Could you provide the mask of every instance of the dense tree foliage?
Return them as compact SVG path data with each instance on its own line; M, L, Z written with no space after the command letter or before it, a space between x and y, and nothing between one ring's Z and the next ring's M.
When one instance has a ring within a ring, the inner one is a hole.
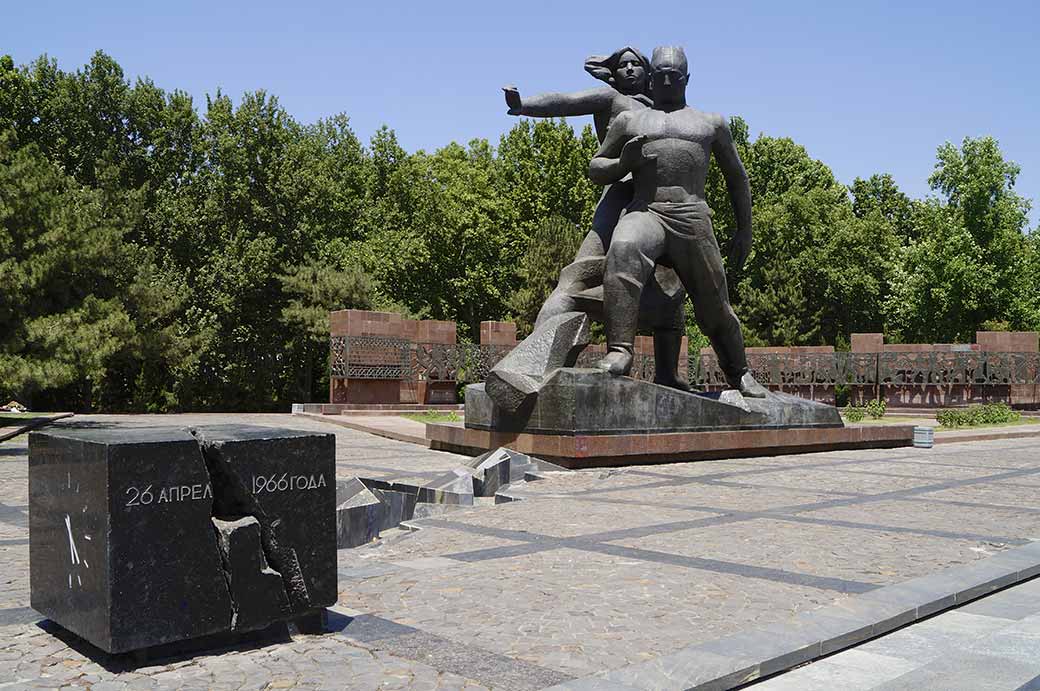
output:
M561 270L573 261L585 234L574 223L560 216L551 216L535 228L529 239L527 248L520 260L519 275L521 283L510 300L509 306L521 338L530 333L543 304L555 287Z
M565 121L520 121L494 146L482 139L409 154L385 127L363 146L342 114L308 125L295 121L269 93L247 93L237 103L219 92L200 107L184 92L166 92L145 78L131 83L111 58L100 52L83 69L67 73L46 57L20 68L7 56L0 63L0 400L14 397L41 408L124 410L286 409L288 402L322 397L328 310L344 308L394 309L418 317L457 320L463 339L474 339L481 320L513 318L526 330L586 231L600 191L585 175L597 142L589 126L577 133ZM829 168L791 139L761 135L752 141L747 123L735 117L730 126L752 182L756 245L742 272L730 275L731 291L751 344L845 344L853 331L883 331L896 340L967 341L980 326L1040 329L1040 234L1026 232L1029 203L1014 190L1018 169L989 137L940 146L929 199L912 200L884 173L840 185ZM720 243L728 241L735 225L723 178L713 164L706 189ZM692 343L703 342L690 319Z

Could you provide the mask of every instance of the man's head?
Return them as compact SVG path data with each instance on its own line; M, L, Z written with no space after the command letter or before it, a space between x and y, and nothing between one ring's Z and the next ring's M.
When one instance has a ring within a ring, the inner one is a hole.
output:
M592 56L586 60L585 69L596 78L606 82L622 93L629 95L647 94L649 90L649 73L650 61L638 50L629 46L624 46L608 56Z
M655 107L685 106L685 91L688 80L688 64L683 48L675 46L662 46L655 48L651 61L651 89Z

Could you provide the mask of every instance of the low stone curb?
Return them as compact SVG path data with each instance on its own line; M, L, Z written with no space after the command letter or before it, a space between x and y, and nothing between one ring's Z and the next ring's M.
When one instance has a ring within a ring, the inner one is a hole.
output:
M342 404L320 403L293 403L290 411L294 414L306 413L311 414L334 415L342 414L371 415L386 413L438 411L436 412L464 412L465 404L420 404L398 403L370 404Z
M327 415L312 413L298 413L294 413L294 415L355 430L398 441L420 445L424 447L429 446L424 434L421 436L410 434L389 428L389 426L364 424L351 420L349 416ZM422 426L422 423L415 423Z
M976 433L948 432L934 435L934 444L962 443L967 442L1001 440L1040 437L1040 429L1026 429L1028 430L990 431L980 431Z
M986 559L878 589L800 614L787 621L745 631L684 649L658 658L565 683L551 688L560 691L630 691L656 689L722 690L738 687L842 650L1007 587L1040 575L1040 542L1033 542Z
M67 412L48 416L44 416L24 419L24 424L9 428L0 428L0 442L6 441L19 435L45 426L62 419L72 417L75 413Z

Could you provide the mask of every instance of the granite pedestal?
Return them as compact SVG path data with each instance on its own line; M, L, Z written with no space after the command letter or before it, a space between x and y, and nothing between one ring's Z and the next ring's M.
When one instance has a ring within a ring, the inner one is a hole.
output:
M248 427L219 427L192 431L172 428L88 429L58 427L29 435L29 495L31 607L107 653L121 653L214 635L254 631L281 621L310 618L336 601L334 435Z
M912 445L913 426L844 427L836 407L773 391L764 398L743 397L734 390L720 393L690 393L632 378L614 376L599 370L563 367L549 373L537 391L515 412L497 404L480 383L466 388L465 425L445 423L427 424L426 437L431 448L473 455L504 446L570 469L812 452L838 449L907 446Z
M720 393L691 393L633 378L614 376L597 369L559 368L549 374L536 395L515 413L499 405L485 392L483 383L466 387L465 425L472 429L564 435L581 435L718 431L773 428L818 428L839 427L843 424L837 409L832 406L781 393L770 392L766 398L744 398L734 391Z

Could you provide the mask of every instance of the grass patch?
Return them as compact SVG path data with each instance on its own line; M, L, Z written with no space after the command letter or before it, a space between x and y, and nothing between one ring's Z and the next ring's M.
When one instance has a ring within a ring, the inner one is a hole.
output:
M934 417L889 417L878 419L864 418L860 420L853 420L842 415L845 423L852 423L866 425L902 425L937 426L938 424Z
M941 426L934 417L889 417L881 419L866 419L853 423L863 425L908 425L932 427L937 434L967 429L994 428L1005 428L1026 425L1040 425L1040 418L1029 418L1024 416L1015 422L983 424L966 427L951 427ZM851 420L845 419L846 424L853 422Z
M1003 403L972 405L966 408L960 408L944 409L937 412L936 416L938 423L944 427L977 427L986 425L997 424L1001 425L1014 423L1021 419L1021 414Z
M939 426L935 428L935 433L951 432L970 429L1001 428L1005 428L1033 424L1040 424L1040 421L1035 419L1031 420L1027 418L1020 418L1014 421L993 423L985 423L961 426Z
M6 412L0 412L0 424L8 420L20 420L37 418L42 417L48 417L47 413L26 412L22 413Z
M422 423L462 422L462 419L456 411L422 411L424 412L406 413L401 416Z
M11 427L16 427L25 425L35 420L45 419L49 418L54 414L44 413L35 413L28 412L24 413L0 413L0 428Z

